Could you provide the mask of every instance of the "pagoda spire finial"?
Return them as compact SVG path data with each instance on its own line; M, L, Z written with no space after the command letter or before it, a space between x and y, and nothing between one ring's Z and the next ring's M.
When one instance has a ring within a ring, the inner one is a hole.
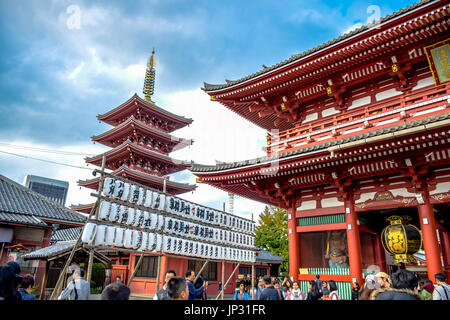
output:
M155 49L153 49L152 52L152 56L148 59L144 84L143 92L145 96L145 100L153 104L155 103L151 100L151 96L154 94L155 76L156 59L154 55L155 53Z

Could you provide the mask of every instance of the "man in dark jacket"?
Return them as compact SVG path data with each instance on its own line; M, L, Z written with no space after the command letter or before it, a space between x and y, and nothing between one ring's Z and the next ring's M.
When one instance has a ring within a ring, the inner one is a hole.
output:
M400 269L391 276L392 283L392 287L390 289L389 287L373 291L371 295L371 300L421 300L421 299L418 293L418 279L416 275L412 272L408 270L404 269Z
M263 279L265 284L265 288L261 294L259 298L259 300L278 300L279 298L278 292L274 287L272 284L271 277L269 276L264 276Z

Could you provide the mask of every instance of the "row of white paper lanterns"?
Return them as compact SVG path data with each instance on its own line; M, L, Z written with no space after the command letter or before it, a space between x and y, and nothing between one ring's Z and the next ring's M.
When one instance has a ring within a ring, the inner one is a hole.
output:
M122 227L102 225L89 222L85 226L81 239L83 243L95 246L105 246L125 248L139 252L157 252L162 251L166 253L181 254L181 255L206 258L230 260L237 261L254 262L256 258L255 251L232 248L210 244L164 235L147 232L131 229L126 229Z
M98 219L118 223L126 224L131 227L140 228L147 228L155 230L162 230L176 234L178 234L197 239L201 239L245 246L250 247L254 247L254 238L253 236L212 227L207 227L193 223L172 218L166 216L166 221L164 225L164 217L155 213L132 208L107 201L103 201L100 203ZM179 225L184 224L182 231L180 227L176 230L174 228L175 224ZM185 232L187 225L189 232ZM196 227L198 232L195 233Z
M167 196L161 193L140 187L136 185L113 179L109 177L105 179L103 189L104 196L112 197L154 209L186 217L191 219L228 227L243 232L251 233L255 231L255 226L254 222L240 218L195 204L173 196Z

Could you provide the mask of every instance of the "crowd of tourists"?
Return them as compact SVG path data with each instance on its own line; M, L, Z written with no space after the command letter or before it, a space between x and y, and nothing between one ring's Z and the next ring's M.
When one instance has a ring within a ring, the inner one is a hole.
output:
M422 281L411 271L401 268L390 276L383 272L367 275L361 287L357 282L353 283L351 295L352 300L450 300L450 288L444 273L435 274L434 281L428 280ZM233 296L233 300L340 300L340 295L336 282L332 280L323 281L318 274L315 280L309 281L307 293L301 290L298 282L285 277L282 282L280 278L273 278L269 276L260 277L252 290L250 279L240 281ZM206 291L208 283L202 275L197 276L193 270L188 270L183 277L177 276L175 271L169 269L165 274L164 286L154 294L154 300L207 300ZM29 274L21 277L21 266L16 262L12 261L0 267L0 300L11 301L36 299L34 294L35 288L33 276ZM59 300L88 300L90 293L90 285L84 278L84 269L75 266L71 271L65 288L58 297ZM129 287L123 284L119 275L115 281L105 287L100 296L100 300L128 300L131 294ZM223 284L219 283L219 294Z
M367 275L361 287L357 282L353 283L351 294L351 300L450 300L450 287L447 283L446 277L444 273L436 273L434 285L430 279L420 281L416 274L406 269L401 269L390 276L383 272ZM283 282L276 278L272 279L268 276L260 278L258 284L255 294L255 300L340 300L340 295L335 281L331 280L323 282L317 274L316 279L308 282L308 292L302 292L299 288L298 282L292 281L286 277ZM238 289L242 292L242 286Z

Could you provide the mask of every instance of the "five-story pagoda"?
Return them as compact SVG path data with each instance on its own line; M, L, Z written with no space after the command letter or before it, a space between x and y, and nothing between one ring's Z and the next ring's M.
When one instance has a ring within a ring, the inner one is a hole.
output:
M92 140L112 148L107 152L85 159L87 163L101 167L103 155L106 155L105 168L112 170L112 174L123 177L157 190L164 191L172 195L176 195L195 190L196 186L172 181L168 179L167 175L190 168L191 162L172 159L168 154L189 145L194 141L175 137L170 133L192 123L193 120L172 113L157 106L151 99L154 92L154 85L156 60L153 52L148 61L143 92L146 99L140 98L136 93L124 103L104 114L98 115L97 119L113 126L111 130L92 137ZM78 185L97 190L99 183L99 177L90 180L78 181ZM93 205L72 206L76 210L88 213Z

